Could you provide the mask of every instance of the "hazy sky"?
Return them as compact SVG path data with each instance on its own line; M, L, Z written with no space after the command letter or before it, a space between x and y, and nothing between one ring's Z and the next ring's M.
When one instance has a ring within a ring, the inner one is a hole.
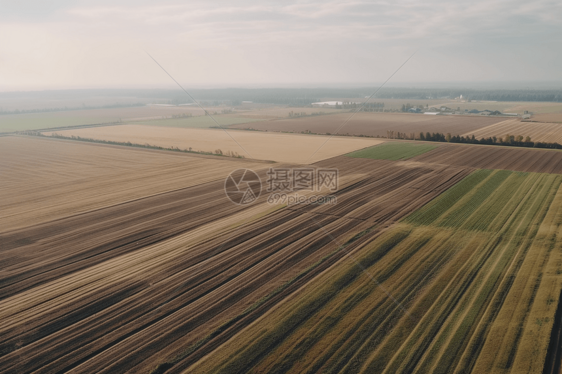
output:
M323 83L364 83L384 81L412 52L418 52L394 78L393 82L495 81L562 81L562 4L561 0L547 1L440 1L277 1L125 1L28 1L0 0L0 90L112 87L170 87L170 80L143 51L148 51L186 87L311 85Z

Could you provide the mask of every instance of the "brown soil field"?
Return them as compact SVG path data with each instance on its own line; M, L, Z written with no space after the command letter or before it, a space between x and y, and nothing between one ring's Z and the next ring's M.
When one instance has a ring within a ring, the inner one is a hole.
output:
M273 108L251 109L240 109L236 108L234 114L237 117L249 118L262 119L272 119L285 118L289 117L290 112L296 113L300 113L304 112L308 115L316 113L322 112L326 114L331 114L338 113L344 111L340 109L324 108L310 108L288 107L271 107Z
M3 259L0 274L0 372L64 372L84 373L147 372L177 356L178 369L204 356L265 314L274 306L345 256L346 251L334 251L343 245L350 250L376 237L387 226L427 203L470 173L471 168L432 164L428 165L338 157L320 162L316 167L337 167L340 171L340 189L336 194L339 204L319 206L273 207L265 203L264 195L252 206L237 206L226 200L221 179L115 204L79 214L0 232ZM51 178L64 180L67 185L73 185L72 171L81 168L69 156L63 169L54 162ZM28 182L17 168L7 168L2 173L13 189L24 188ZM92 165L98 165L98 159L111 159L110 148L75 142L81 147L96 147L102 150L88 159ZM139 159L146 163L153 153L141 153ZM188 165L193 158L177 156ZM264 179L266 170L261 168L259 174ZM119 171L127 172L126 162ZM30 166L39 161L28 160ZM159 182L167 184L165 176Z
M134 125L116 126L68 130L56 132L67 137L74 136L113 141L155 145L165 147L177 147L181 149L191 148L198 151L213 152L218 149L225 153L231 151L252 159L268 160L295 163L307 163L314 162L378 144L379 140L292 134L286 134L240 131L215 129L170 128ZM325 142L327 142L315 155L314 152Z
M223 179L233 170L241 168L263 169L264 164L231 158L152 151L125 147L102 146L88 143L31 137L0 137L0 173L2 181L0 185L0 226L3 231L13 229L20 226L27 226L90 210L121 203L126 201L187 187L217 179Z
M471 145L443 144L437 148L408 160L408 162L435 163L477 168L494 169L501 169L517 171L562 174L562 151L554 150L544 150L529 148Z
M386 137L388 130L397 131L406 133L433 132L451 133L453 135L458 135L479 129L501 121L502 119L489 117L467 116L435 116L419 114L393 113L372 113L358 112L337 134L360 135ZM340 126L347 121L352 113L343 113L326 116L318 116L290 119L275 120L264 122L256 122L249 124L231 125L232 128L263 130L270 131L282 131L298 133L308 131L321 134L330 133L335 133Z
M545 114L537 114L533 115L529 122L535 122L558 123L562 123L562 113L549 113Z
M506 108L505 112L511 112L524 113L524 111L528 111L535 114L558 113L562 113L562 103L552 102L516 102L512 107Z
M562 123L525 122L523 122L518 119L510 119L470 132L466 133L462 135L469 136L474 135L477 139L492 137L503 138L507 134L518 136L519 135L525 137L530 136L532 141L539 142L553 142L562 143Z

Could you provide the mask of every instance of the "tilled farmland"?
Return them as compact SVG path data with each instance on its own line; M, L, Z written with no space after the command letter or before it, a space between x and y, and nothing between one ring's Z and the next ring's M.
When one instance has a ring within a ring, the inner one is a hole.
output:
M240 373L245 372L294 373L338 372L345 373L459 373L542 372L549 352L551 331L558 313L561 282L562 246L557 240L562 222L561 177L557 175L481 170L475 172L431 202L382 234L358 245L334 267L294 295L290 301L276 307L262 319L190 369L192 373Z
M252 168L264 182L270 167L291 168L292 164L281 164L37 138L13 137L1 139L7 150L0 162L5 216L0 231L0 319L0 371L8 373L37 372L107 373L124 372L158 373L209 372L225 373L408 372L465 373L554 372L560 365L562 246L557 240L562 224L562 202L559 152L516 148L442 144L421 154L396 142L380 156L367 149L366 158L339 156L319 161L309 167L340 170L337 204L280 205L268 203L266 193L251 205L234 205L225 194L225 177L235 169Z
M296 133L309 132L323 134L360 135L379 137L386 137L389 130L408 134L412 133L429 132L450 133L454 135L459 135L470 131L474 131L501 121L501 118L478 116L441 116L401 113L377 113L359 112L349 119L352 113L346 113L288 119L283 119L235 125L229 127L243 129L254 129L264 131L292 132ZM344 122L345 126L341 127Z
M533 142L553 142L562 143L562 123L528 122L521 121L517 119L503 121L462 135L469 136L474 135L477 139L494 137L503 139L506 135L518 136L520 135L525 138L529 136Z
M496 169L531 172L562 174L562 152L558 150L546 150L527 148L492 146L483 146L443 144L435 149L410 159L410 161L415 161L423 163L436 163L477 168Z
M177 367L196 361L247 326L317 275L329 268L355 246L379 234L384 228L425 204L467 175L471 169L445 166L397 167L393 162L346 158L339 164L325 164L347 171L342 177L345 182L337 195L339 204L331 206L283 208L266 205L263 196L259 203L250 207L240 207L226 201L221 180L175 190L1 233L3 259L0 288L2 325L0 367L3 372L134 372ZM367 230L369 235L356 235Z

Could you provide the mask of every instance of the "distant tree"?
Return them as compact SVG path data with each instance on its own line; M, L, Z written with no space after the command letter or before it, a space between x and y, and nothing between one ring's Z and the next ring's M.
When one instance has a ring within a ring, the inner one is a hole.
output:
M445 139L447 142L451 142L451 134L449 133L447 133Z
M532 141L530 136L528 136L525 138L525 142L527 143L530 143Z

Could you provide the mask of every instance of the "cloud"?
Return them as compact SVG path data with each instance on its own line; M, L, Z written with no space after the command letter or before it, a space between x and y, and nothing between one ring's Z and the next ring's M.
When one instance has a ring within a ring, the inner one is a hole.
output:
M60 82L87 84L95 81L84 72L95 72L96 83L153 84L161 77L150 74L135 76L143 69L120 67L134 65L149 68L143 61L143 49L149 50L176 71L199 72L196 76L185 73L185 78L198 84L232 84L282 82L306 82L381 81L414 50L421 51L396 80L450 80L468 72L464 79L508 79L523 74L530 79L562 79L560 71L551 63L562 56L562 4L556 1L498 1L454 2L438 0L428 1L285 1L243 1L221 2L81 1L77 3L55 1L40 14L27 14L22 7L9 8L0 17L5 20L0 27L0 80L6 78L12 85L31 80L53 84ZM65 62L52 56L66 56ZM23 66L29 75L22 76ZM536 53L542 56L537 62Z

